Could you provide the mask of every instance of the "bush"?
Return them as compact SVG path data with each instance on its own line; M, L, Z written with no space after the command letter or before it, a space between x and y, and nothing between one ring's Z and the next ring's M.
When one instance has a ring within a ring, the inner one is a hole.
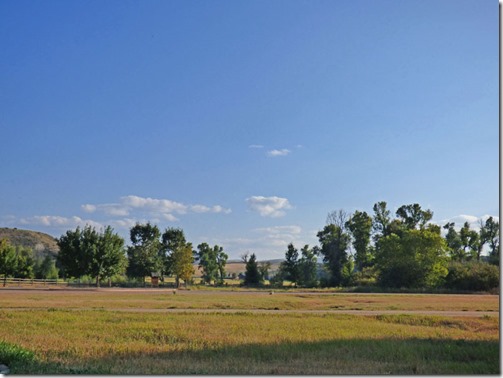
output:
M0 341L0 362L6 365L10 368L17 366L24 365L32 362L36 359L34 353L19 346Z
M490 291L499 286L499 267L483 262L472 261L463 263L459 262L452 262L448 267L448 273L445 279L445 287L451 289L467 291Z

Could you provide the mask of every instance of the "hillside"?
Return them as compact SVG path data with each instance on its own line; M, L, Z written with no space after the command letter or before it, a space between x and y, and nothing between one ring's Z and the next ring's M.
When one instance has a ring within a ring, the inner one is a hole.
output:
M59 250L57 243L55 238L47 234L29 230L23 230L15 228L0 228L0 239L7 238L12 245L27 247L32 249L36 255L43 257L46 254L50 254L56 256Z

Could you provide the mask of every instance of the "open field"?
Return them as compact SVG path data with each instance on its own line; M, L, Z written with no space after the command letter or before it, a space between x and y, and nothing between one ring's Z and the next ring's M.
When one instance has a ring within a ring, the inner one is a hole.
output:
M171 290L101 290L0 290L0 361L9 365L14 374L66 374L75 373L98 374L334 374L470 374L499 373L499 338L498 295L437 295L403 294L392 295L313 293L287 293L215 291L178 291L175 296ZM444 312L444 315L420 315L413 313L427 308ZM361 316L341 314L344 309L362 312ZM452 316L451 311L462 311L469 316ZM2 354L2 340L10 351Z

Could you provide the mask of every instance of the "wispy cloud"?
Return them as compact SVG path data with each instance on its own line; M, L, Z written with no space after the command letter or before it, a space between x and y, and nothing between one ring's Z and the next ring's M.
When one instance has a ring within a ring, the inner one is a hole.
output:
M249 145L248 148L255 149L261 149L265 147L263 145L255 144L251 144L253 145Z
M451 222L455 223L454 228L458 230L462 228L465 222L469 222L470 228L477 231L480 230L480 223L481 221L485 222L491 215L487 214L479 217L471 215L461 214L450 218L430 223L436 224L442 227L444 225ZM492 216L495 221L499 221L499 216Z
M287 149L283 149L279 150L275 149L267 152L267 156L272 157L286 156L291 153L291 151Z
M36 216L21 218L19 221L20 224L27 225L32 225L48 227L57 228L77 227L78 226L83 227L87 225L97 228L101 228L104 226L102 224L93 220L85 220L77 216L67 217L51 215L44 215L40 216Z
M131 215L162 218L161 219L173 222L178 220L177 215L183 215L189 213L220 213L227 214L231 213L231 209L225 208L220 205L209 206L200 204L186 204L167 199L159 199L147 197L142 197L134 195L128 195L120 198L118 203L96 204L87 204L80 206L84 211L90 213L100 212L112 217L128 217Z
M288 199L274 196L269 197L259 196L253 196L246 199L246 202L250 210L257 212L264 217L271 217L275 218L284 216L286 214L285 210L288 210L292 208L291 204L289 203Z

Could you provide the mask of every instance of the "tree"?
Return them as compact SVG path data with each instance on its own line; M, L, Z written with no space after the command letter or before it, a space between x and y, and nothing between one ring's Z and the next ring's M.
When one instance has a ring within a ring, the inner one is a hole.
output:
M245 274L244 285L247 286L259 286L262 282L262 278L258 269L258 265L257 263L255 254L253 252L246 260Z
M58 279L58 269L56 268L54 259L49 255L47 255L42 259L37 260L34 269L35 273L35 277L39 279Z
M258 265L258 269L261 279L262 282L269 279L269 271L271 267L271 263L268 261L264 262L260 262Z
M499 232L500 234L499 226L499 222L495 221L492 216L487 219L483 225L481 225L480 237L484 242L489 244L490 251L489 252L489 262L495 265L499 265L499 248L500 250L499 241Z
M376 247L376 267L378 270L378 280L381 286L398 288L403 287L438 287L447 273L446 245L444 240L437 230L426 228L421 230L405 230L401 236L394 233L380 239Z
M13 275L16 270L17 264L15 249L8 241L9 240L5 239L0 239L0 274L3 274L4 278L3 286L5 287L8 274L9 275Z
M174 251L178 248L182 248L187 242L183 230L179 228L167 228L162 235L161 247L160 256L162 267L162 273L163 277L171 275L173 273L172 270L173 262L172 255Z
M78 278L86 274L89 264L89 256L84 255L84 250L81 245L83 237L80 227L77 227L75 231L69 230L58 239L57 243L60 250L58 254L57 259L63 269L63 273L65 277L73 277Z
M283 279L289 281L293 284L297 285L298 280L299 278L298 251L291 242L287 248L285 255L285 259L280 265L280 271L281 269Z
M89 275L95 278L97 287L99 287L101 278L109 278L113 275L123 270L125 266L124 245L124 240L118 235L113 233L113 229L109 226L106 227L103 233L97 232L95 228L87 225L81 232L79 227L74 231L69 230L66 234L61 237L58 242L60 249L58 256L66 274L73 277L80 277L84 275Z
M301 258L299 259L298 266L299 275L298 280L298 285L305 287L314 287L318 285L317 278L317 255L318 251L317 248L310 249L309 245L305 245L301 250Z
M401 219L406 228L410 230L419 228L423 229L427 222L431 220L433 216L433 212L430 210L422 210L420 204L414 203L416 204L405 205L401 206L396 212L396 216Z
M470 224L467 222L465 222L459 233L461 241L464 254L468 259L473 259L477 257L478 250L480 241L478 233L474 230L470 229Z
M194 272L193 264L194 260L193 256L192 243L186 243L183 245L177 245L173 251L171 256L172 260L172 270L176 280L176 286L179 287L181 278L184 282L186 287L190 281L191 281Z
M381 201L373 205L374 216L373 219L372 227L374 234L374 241L376 242L381 237L386 236L390 234L389 230L390 220L390 212L387 208L387 204L385 201Z
M228 259L228 255L224 252L222 247L220 247L217 245L215 245L214 248L216 250L218 273L219 271L219 284L223 284L226 275L225 271L225 267Z
M130 277L142 278L145 284L145 277L150 275L154 272L159 272L162 268L162 261L160 257L161 249L160 232L157 226L148 223L144 224L137 223L130 231L130 238L133 245L127 248L128 261L127 274Z
M350 238L348 234L344 232L338 225L330 224L325 226L323 230L317 233L317 236L321 245L320 251L323 256L323 260L331 274L330 283L333 286L339 286L343 284L343 278L342 271L344 266L348 261L348 255L347 250L349 246Z
M107 226L102 234L98 234L97 247L93 251L94 253L91 259L89 274L95 278L97 287L100 287L100 279L107 278L109 279L116 274L122 273L126 266L127 262L124 251L124 239L114 232L112 226Z
M216 281L219 273L217 259L218 251L218 247L213 249L206 243L202 243L197 246L196 256L196 260L199 262L199 266L202 270L202 277L203 281L209 284Z
M370 241L370 235L372 227L372 218L365 212L355 211L355 212L346 223L346 228L351 232L352 238L352 242L355 252L355 263L357 271L362 271L366 267L370 266L372 262L372 258L369 247Z
M459 261L464 261L466 258L464 250L462 247L462 242L459 233L454 229L455 223L451 221L443 226L444 229L448 230L445 238L447 246L448 251L452 260Z
M17 245L19 246L15 246L16 264L14 275L17 278L34 278L35 274L34 272L35 260L33 254L32 248L27 248Z
M344 232L348 218L348 215L346 211L342 209L338 209L340 210L335 210L331 212L327 215L326 223L327 225L332 224L340 227Z

